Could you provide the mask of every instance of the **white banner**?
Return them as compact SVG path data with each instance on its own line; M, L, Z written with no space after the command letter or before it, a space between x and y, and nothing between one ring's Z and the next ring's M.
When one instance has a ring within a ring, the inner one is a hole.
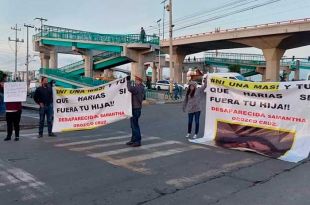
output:
M4 85L4 102L22 102L26 101L27 95L27 86L26 82L5 82Z
M57 132L78 130L91 129L106 125L123 119L130 118L132 115L131 94L127 89L127 82L125 78L123 78L101 86L81 89L69 89L57 87L53 88L53 105L54 113L53 132Z
M232 149L236 149L256 152L271 157L293 162L297 162L308 157L310 149L310 81L274 82L259 83L218 78L208 79L206 111L205 130L204 137L193 141L199 143L214 145Z

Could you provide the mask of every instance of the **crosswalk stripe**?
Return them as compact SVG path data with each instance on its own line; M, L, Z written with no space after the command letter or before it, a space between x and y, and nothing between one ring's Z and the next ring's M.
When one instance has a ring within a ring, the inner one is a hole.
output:
M125 163L130 164L128 163L138 162L142 161L156 158L161 157L167 156L179 153L196 149L201 149L200 147L196 146L187 146L189 147L185 147L179 148L171 149L163 151L154 152L149 154L142 155L131 157L121 159L117 160L114 161L117 163L121 163L119 164Z
M100 158L106 156L118 154L135 150L145 150L145 149L157 147L166 145L177 144L181 144L181 142L175 141L166 141L164 142L156 143L142 146L142 147L135 148L133 147L126 148L115 150L98 153L91 154L87 155L96 158Z
M125 135L121 136L113 137L103 138L91 140L87 140L75 142L68 143L56 144L54 145L57 147L64 147L78 145L91 143L96 142L107 141L115 139L122 139L130 137L132 135Z
M116 142L101 144L92 145L92 146L82 147L72 148L68 150L75 151L84 151L91 150L93 149L106 147L118 145L123 145L128 141L119 141L121 142ZM158 137L147 137L149 138L144 138L143 141L148 141L156 139L161 139Z

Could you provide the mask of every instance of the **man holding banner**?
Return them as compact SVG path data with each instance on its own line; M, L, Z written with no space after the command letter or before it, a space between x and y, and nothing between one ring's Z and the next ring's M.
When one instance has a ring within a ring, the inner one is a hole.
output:
M128 82L127 87L130 92L131 92L132 96L132 116L130 119L132 131L132 136L130 141L126 143L128 145L133 147L137 147L141 146L141 134L138 120L141 115L142 102L145 96L144 86L143 86L141 77L135 76L135 84L133 87L130 83L130 76L128 76L127 79Z

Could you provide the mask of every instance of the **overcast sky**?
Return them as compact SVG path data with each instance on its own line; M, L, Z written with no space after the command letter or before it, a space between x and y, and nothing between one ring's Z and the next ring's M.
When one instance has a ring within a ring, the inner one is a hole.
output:
M10 70L14 71L14 42L8 42L8 36L15 38L14 31L9 28L16 24L23 29L18 34L20 38L26 39L26 33L24 27L22 27L24 23L33 24L38 27L40 22L32 20L36 17L43 17L48 19L47 25L51 25L101 33L117 33L121 34L130 33L139 33L140 27L143 26L149 34L158 33L157 29L153 30L150 26L156 27L156 21L163 18L163 4L160 4L162 0L132 0L128 1L124 0L120 1L114 0L54 0L50 1L42 0L0 0L0 69ZM219 0L215 1L199 0L173 0L173 16L175 28L180 28L194 23L206 21L205 23L179 30L174 33L175 36L211 31L218 27L222 29L280 21L310 17L309 13L310 7L310 0L281 0L265 6L251 9L241 13L228 15L228 13L239 10L246 7L270 1L271 0ZM18 70L25 70L26 43L19 44L18 55ZM295 55L299 57L306 57L310 55L310 46L287 51L285 55L290 56ZM81 59L76 57L61 55L59 59L60 66ZM260 53L261 51L257 49L240 49L231 51L235 52ZM38 58L33 58L37 60L30 64L30 69L37 69L39 65ZM224 6L233 2L238 2L249 3L243 6L237 3L229 8ZM207 21L207 19L222 16L224 17L211 21ZM31 48L31 56L35 54ZM31 35L35 32L31 30ZM167 21L167 13L165 19Z

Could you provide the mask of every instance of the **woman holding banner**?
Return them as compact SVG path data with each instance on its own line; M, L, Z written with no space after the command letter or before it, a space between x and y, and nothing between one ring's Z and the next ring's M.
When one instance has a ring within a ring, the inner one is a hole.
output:
M197 138L197 135L199 131L199 122L201 110L201 104L202 100L205 95L204 91L207 85L206 80L205 78L203 81L204 85L202 87L198 88L197 89L197 85L194 81L189 83L189 87L187 91L183 105L183 111L188 113L188 133L185 138L189 138L191 134L193 118L195 118L195 133L193 137L194 139Z

